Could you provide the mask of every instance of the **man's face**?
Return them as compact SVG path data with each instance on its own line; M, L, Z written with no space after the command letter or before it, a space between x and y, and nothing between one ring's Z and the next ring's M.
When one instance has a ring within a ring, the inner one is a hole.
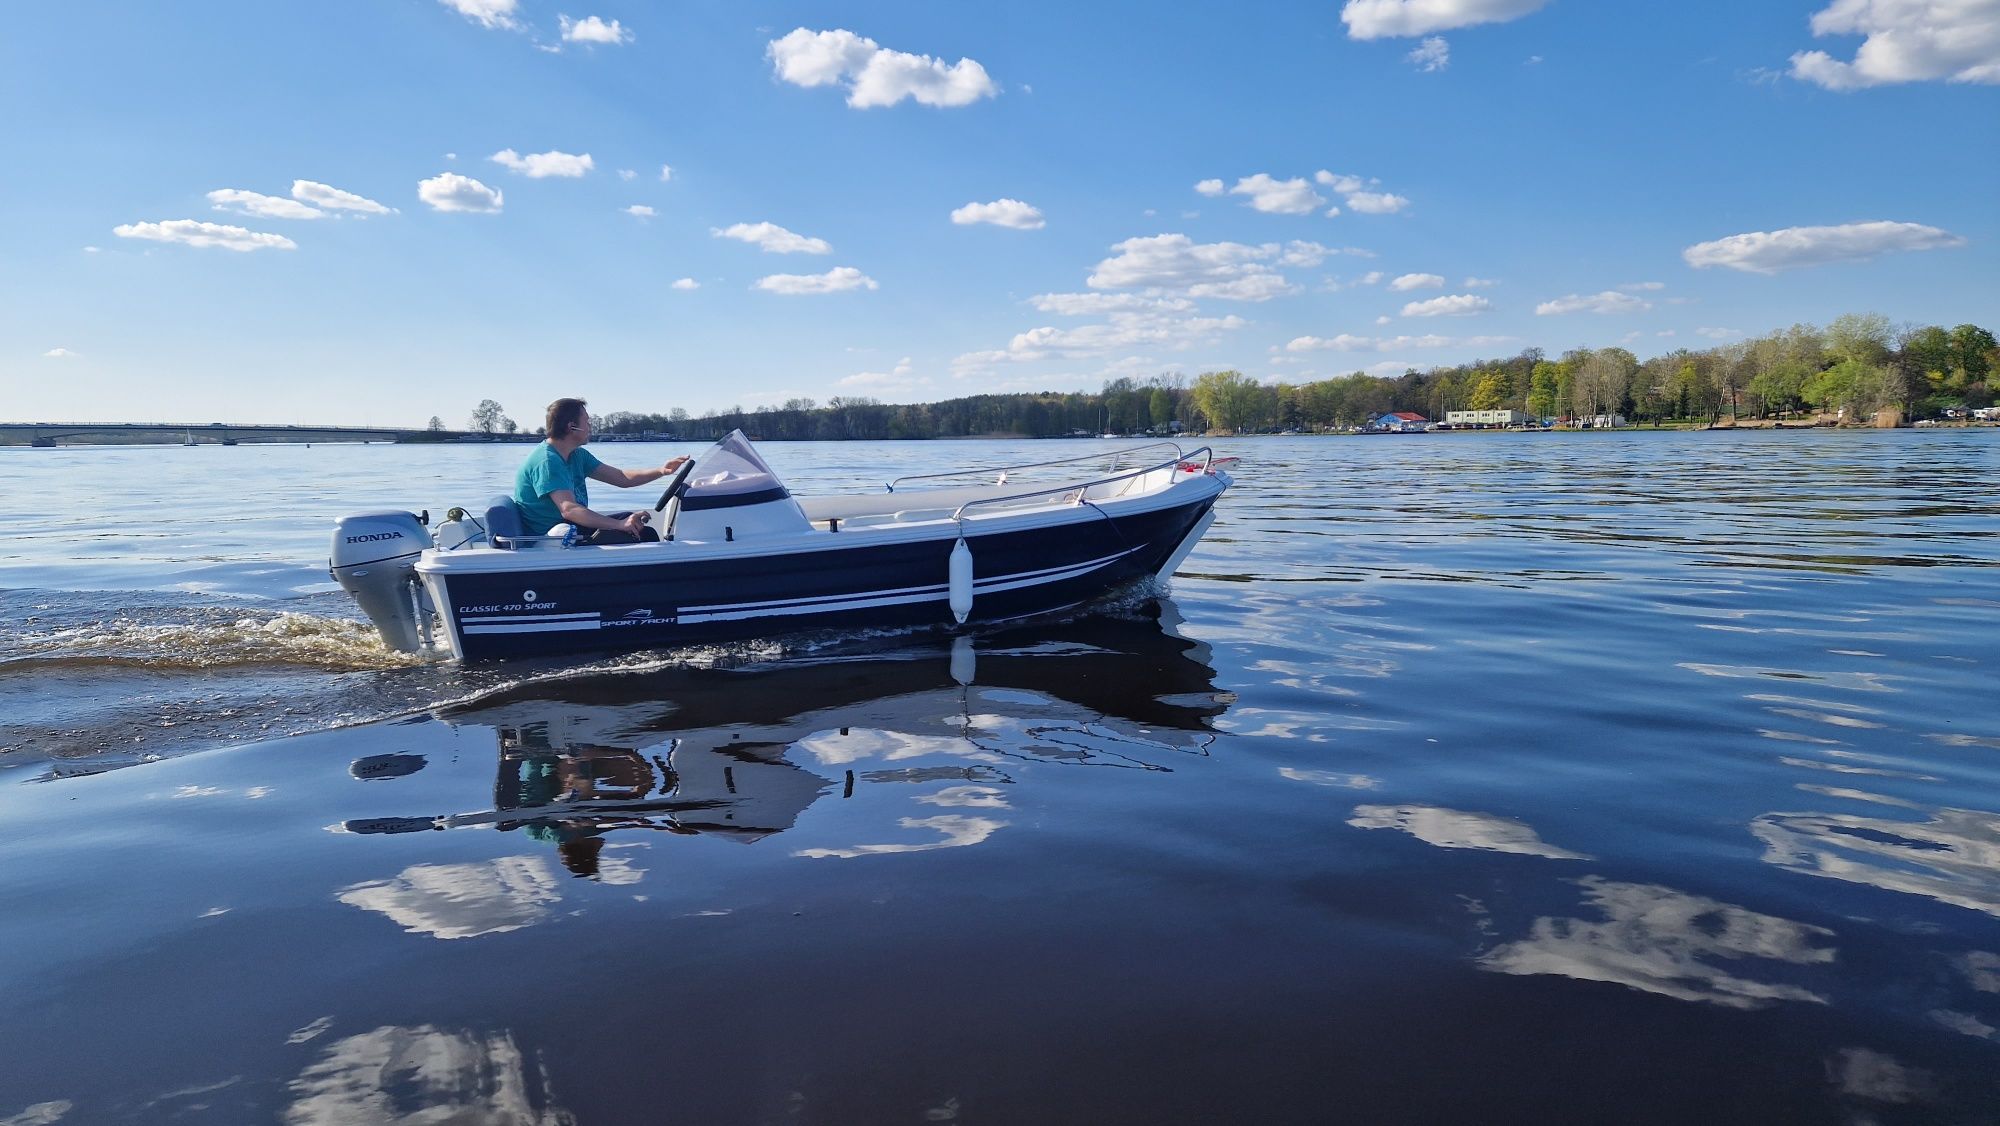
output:
M592 426L592 420L588 412L584 412L580 416L572 435L580 442L587 442L591 436Z

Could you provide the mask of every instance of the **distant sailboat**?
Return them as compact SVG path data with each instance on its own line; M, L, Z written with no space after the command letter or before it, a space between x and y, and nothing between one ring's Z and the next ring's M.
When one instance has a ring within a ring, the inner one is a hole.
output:
M184 440L182 445L188 447L199 445L192 437L191 429L184 433Z

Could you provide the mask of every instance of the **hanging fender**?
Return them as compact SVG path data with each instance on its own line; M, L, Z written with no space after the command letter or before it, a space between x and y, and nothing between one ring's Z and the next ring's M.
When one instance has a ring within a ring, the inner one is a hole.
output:
M970 550L965 539L961 537L957 541L950 555L948 566L949 607L957 623L964 624L973 606L973 562Z

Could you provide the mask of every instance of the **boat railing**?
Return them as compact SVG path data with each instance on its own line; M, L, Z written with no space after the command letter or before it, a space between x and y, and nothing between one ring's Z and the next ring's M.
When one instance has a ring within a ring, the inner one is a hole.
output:
M1042 468L1076 464L1105 458L1108 454L1102 450L1078 457L1017 465L978 467L928 474L907 475L887 482L886 491L894 492L898 486L911 481L932 480L995 473L1010 473ZM1168 449L1175 451L1176 458L1182 458L1178 444L1170 442L1155 442L1139 446L1109 451L1111 462L1110 468L1115 469L1126 455L1142 453L1149 450Z
M1005 495L971 500L963 503L952 513L951 520L961 523L969 509L1003 503L1014 503L1039 497L1076 494L1076 503L1085 503L1089 489L1132 479L1163 470L1196 472L1191 466L1197 457L1202 458L1199 473L1207 474L1215 458L1212 447L1202 447L1183 455L1175 445L1176 456L1166 461L1085 482L1069 482L1059 486L1031 492L1013 492Z

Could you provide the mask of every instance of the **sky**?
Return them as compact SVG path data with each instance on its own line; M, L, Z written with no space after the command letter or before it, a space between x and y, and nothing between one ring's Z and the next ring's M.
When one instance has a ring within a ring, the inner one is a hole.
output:
M0 103L10 159L0 165L0 420L459 425L487 397L531 429L551 398L581 395L598 411L724 410L844 396L913 403L987 392L1098 390L1107 379L1230 369L1285 383L1615 344L1647 357L1866 311L1900 322L2000 325L2000 0L1689 0L1668 4L1535 0L1262 0L1258 3L770 3L763 0L354 0L344 3L72 1L14 7L0 39Z

